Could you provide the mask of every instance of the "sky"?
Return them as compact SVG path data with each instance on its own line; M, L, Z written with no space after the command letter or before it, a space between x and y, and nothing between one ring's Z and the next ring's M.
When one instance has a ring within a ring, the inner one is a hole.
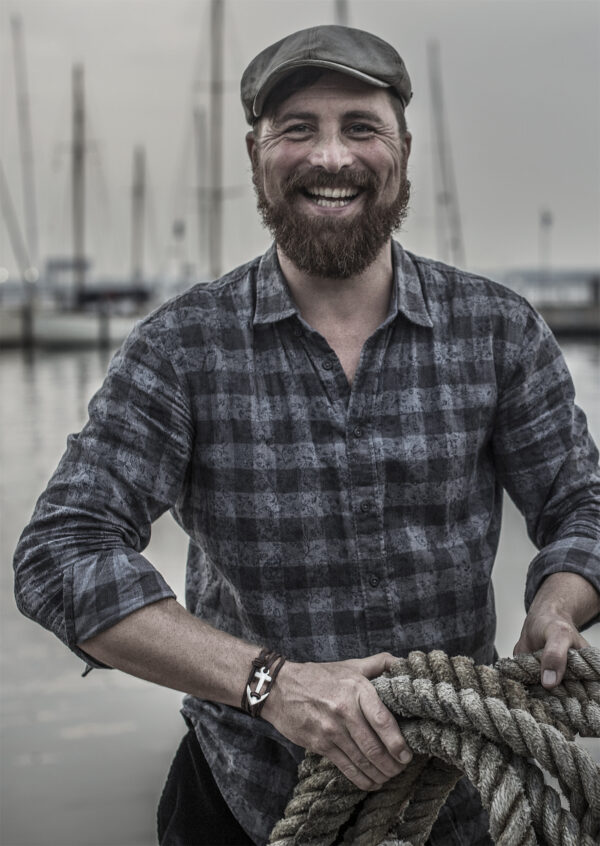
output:
M434 38L440 44L444 105L462 222L467 268L481 271L540 265L540 211L550 210L553 223L546 231L545 256L553 267L592 268L600 266L600 3L595 0L349 0L349 24L384 37L398 49L408 68L415 93L406 115L414 142L408 171L413 187L410 214L398 239L413 252L442 259L436 239L432 127L426 45ZM10 18L19 15L24 31L34 152L35 193L42 258L68 254L71 249L70 194L71 74L74 63L84 64L88 125L86 229L88 250L98 276L127 276L130 270L132 157L135 145L144 145L148 170L148 199L144 265L149 274L170 273L183 258L192 263L199 278L206 271L206 250L200 239L196 199L199 180L194 161L193 108L206 108L210 45L208 0L0 0L0 155L21 227L24 221ZM296 29L334 21L334 0L225 0L225 134L224 143L225 235L223 271L235 267L261 253L271 240L256 214L244 141L246 128L239 99L239 80L246 65L262 48ZM0 223L0 276L18 273L4 221ZM171 231L174 219L186 220L186 236L176 252Z

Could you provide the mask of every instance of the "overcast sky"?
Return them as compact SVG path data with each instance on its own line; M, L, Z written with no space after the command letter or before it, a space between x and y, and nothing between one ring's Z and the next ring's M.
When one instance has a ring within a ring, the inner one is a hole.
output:
M478 270L539 264L539 211L547 207L553 214L551 257L554 266L597 267L600 263L600 3L595 0L349 0L350 25L372 31L392 42L406 61L415 95L406 115L414 137L409 173L413 186L411 212L399 240L419 254L437 256L427 46L432 37L440 41L445 105L463 224L467 266ZM70 92L72 64L84 63L90 142L88 161L88 248L99 272L125 275L129 267L131 161L135 144L146 146L151 202L145 267L164 268L169 254L173 218L185 215L188 221L187 249L190 260L197 261L198 247L195 216L192 117L193 106L206 104L209 44L209 0L0 0L0 153L20 220L23 214L10 18L18 13L24 26L34 144L36 191L42 256L65 254L71 249L69 191ZM259 50L290 32L316 23L333 23L334 0L226 0L225 186L229 197L226 204L224 263L228 269L260 253L269 241L255 213L244 143L245 126L238 93L241 71ZM4 222L0 226L0 266L17 271Z

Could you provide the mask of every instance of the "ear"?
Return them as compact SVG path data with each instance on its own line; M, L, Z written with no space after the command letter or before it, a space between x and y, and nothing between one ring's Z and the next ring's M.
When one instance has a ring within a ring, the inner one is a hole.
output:
M405 165L408 160L411 151L412 145L412 135L408 130L405 134L403 142L404 151L405 159Z
M250 159L252 165L255 166L257 159L257 140L253 129L247 133L245 137L246 145L247 152Z

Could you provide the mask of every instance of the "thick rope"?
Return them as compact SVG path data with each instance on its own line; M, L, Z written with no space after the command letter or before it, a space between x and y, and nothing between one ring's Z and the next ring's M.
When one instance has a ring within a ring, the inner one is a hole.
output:
M447 656L444 652L414 652L396 662L390 672L373 681L380 698L397 717L402 732L414 754L410 766L375 792L365 793L352 784L332 763L309 752L299 767L299 780L282 818L273 829L269 843L276 846L328 846L336 841L340 828L355 814L354 824L344 832L344 843L356 846L377 846L383 843L398 846L424 846L440 810L459 778L465 774L478 790L489 815L491 837L498 846L593 846L600 842L600 768L573 739L576 735L600 738L600 650L590 647L569 651L566 675L561 685L548 692L539 684L541 653L502 659L492 667L475 664L471 658ZM544 772L558 779L559 792L545 782Z

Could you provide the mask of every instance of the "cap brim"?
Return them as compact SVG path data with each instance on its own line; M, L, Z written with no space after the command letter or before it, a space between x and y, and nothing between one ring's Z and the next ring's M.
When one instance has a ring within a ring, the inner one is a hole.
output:
M356 78L370 85L381 88L390 88L390 84L348 66L331 61L315 59L302 59L300 60L291 60L280 65L273 70L261 85L254 99L252 109L255 118L260 117L266 100L271 92L284 77L295 70L302 67L320 67Z

